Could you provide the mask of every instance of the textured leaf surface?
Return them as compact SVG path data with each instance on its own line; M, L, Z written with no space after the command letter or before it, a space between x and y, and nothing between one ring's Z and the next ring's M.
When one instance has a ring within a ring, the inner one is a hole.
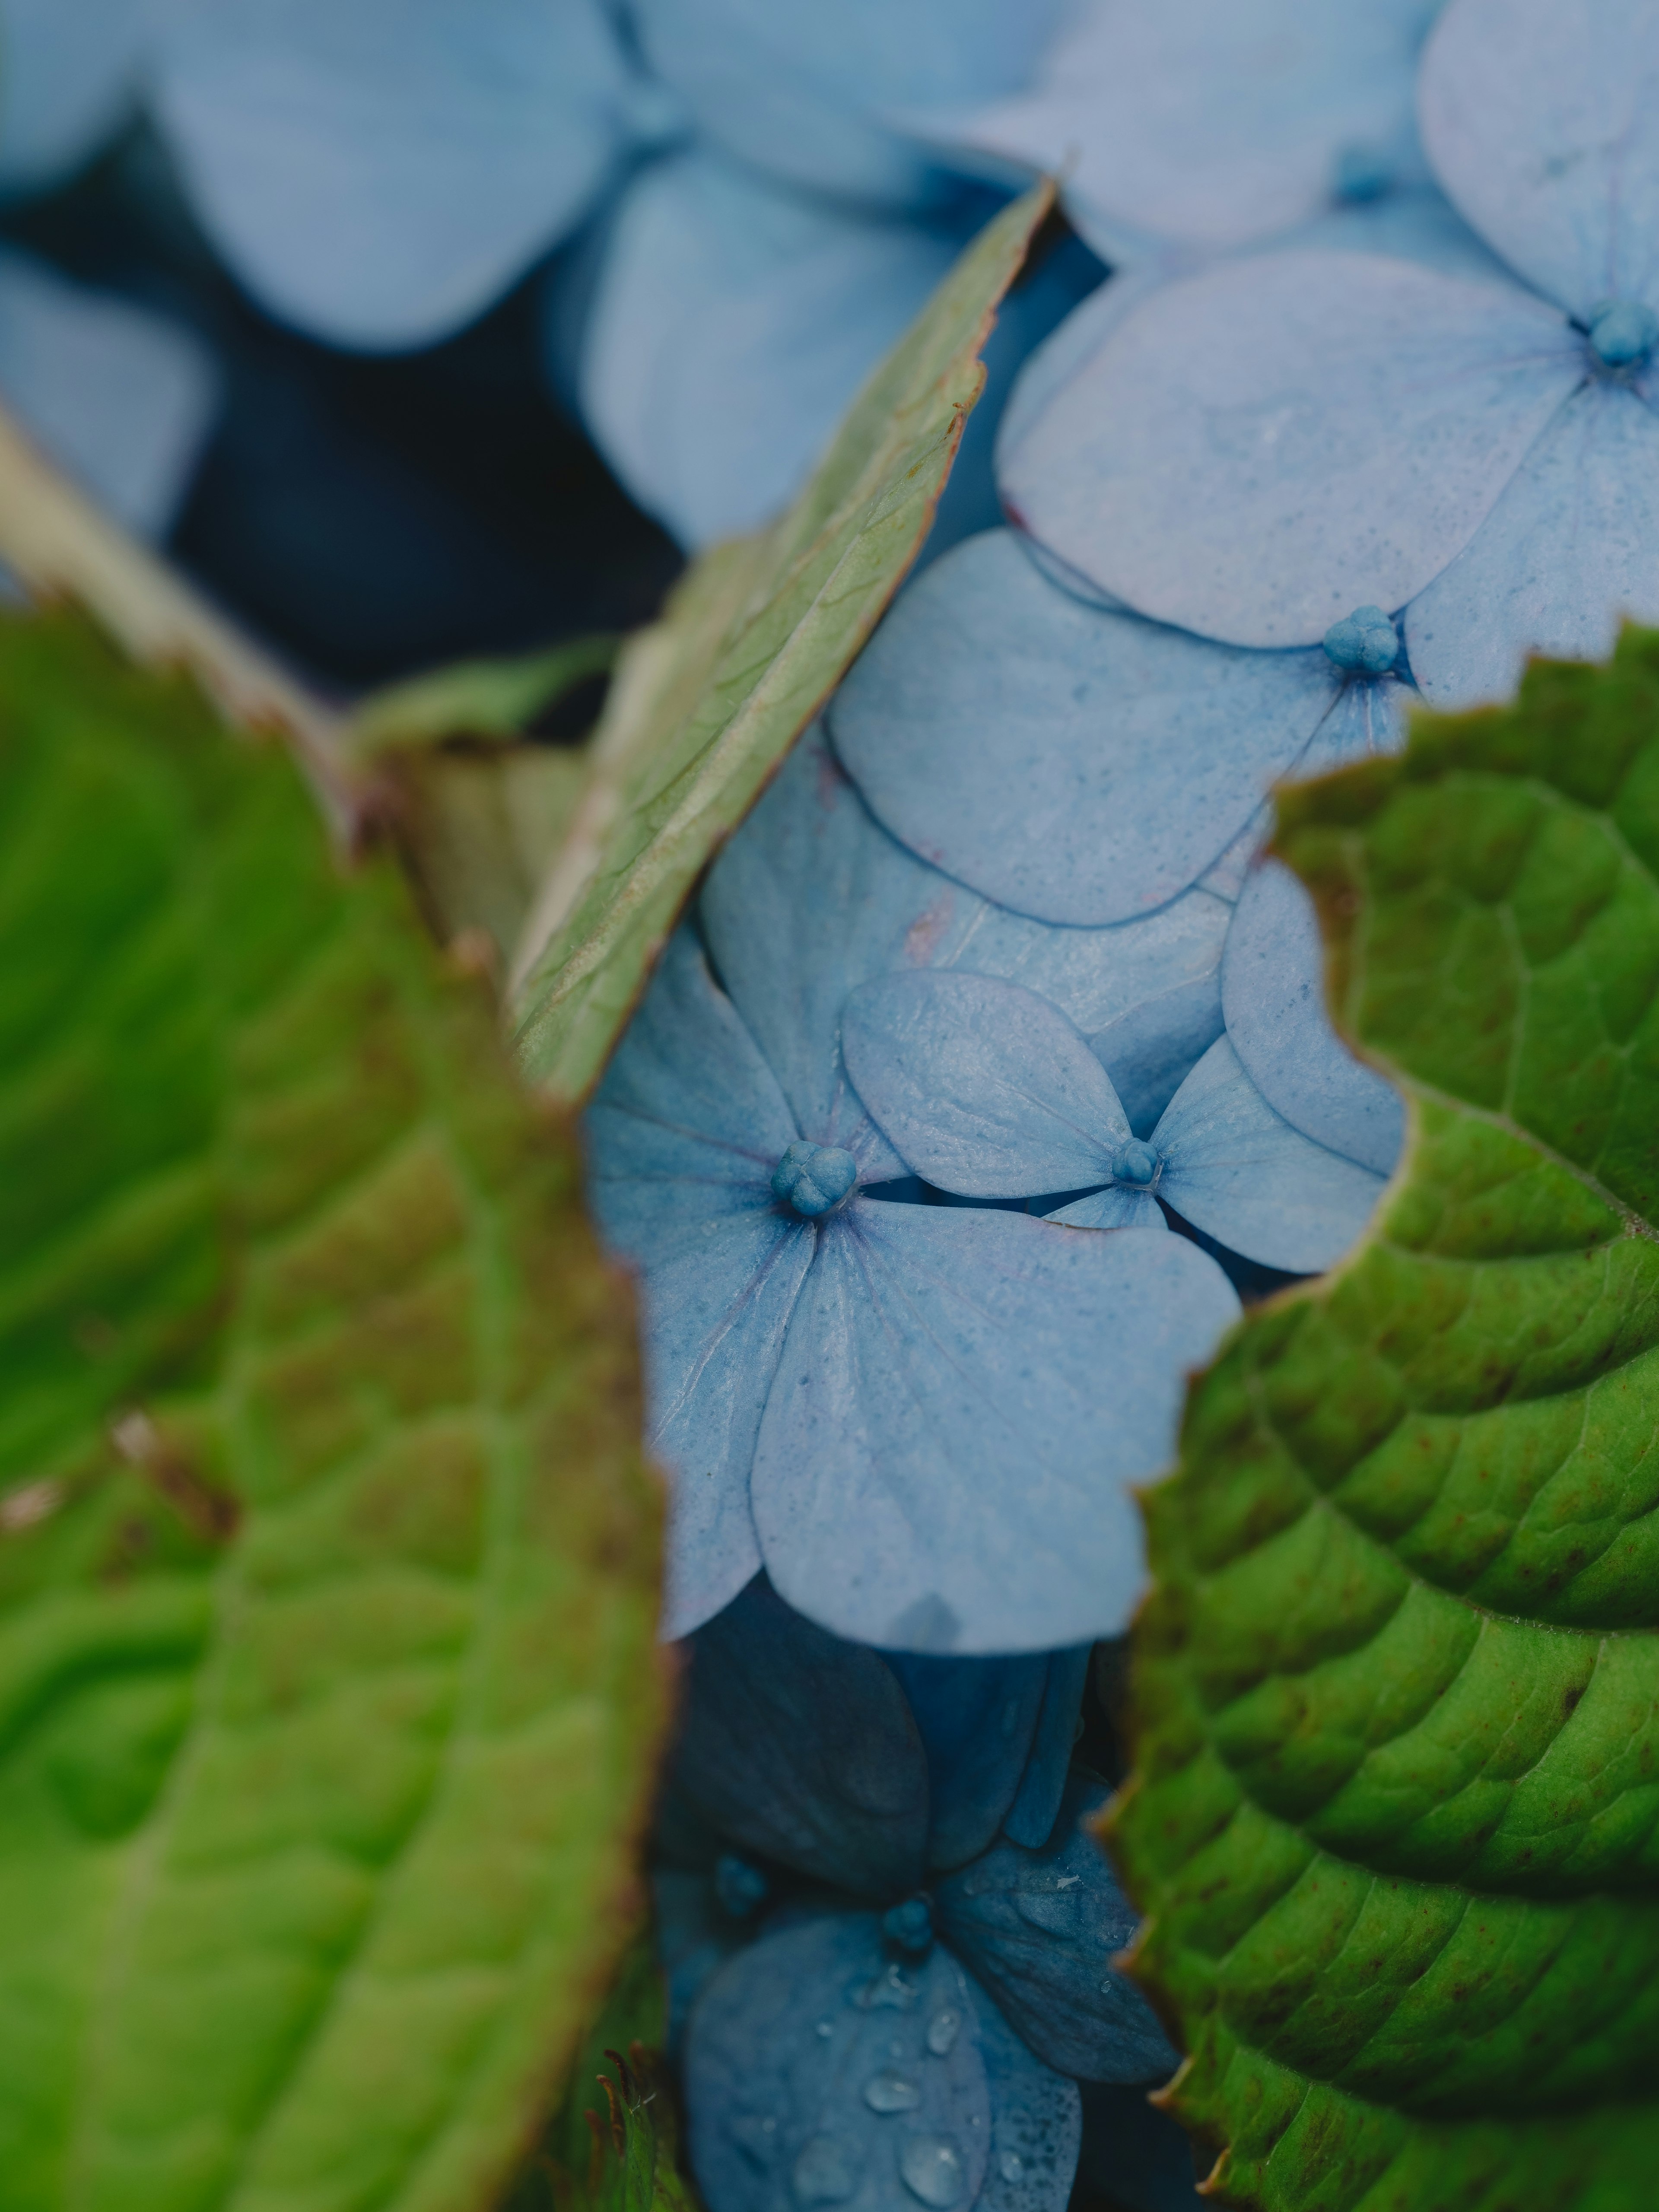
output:
M629 1864L663 1695L652 1657L656 1510L635 1457L638 1406L626 1299L594 1255L567 1133L526 1104L502 1068L483 995L431 952L389 866L341 875L285 757L226 739L185 684L126 671L78 619L0 624L0 2205L8 2212L480 2212L522 2151L633 1921Z
M581 823L576 865L556 870L556 892L542 904L519 969L517 1045L527 1070L559 1097L577 1100L592 1086L702 864L748 808L769 775L859 650L920 547L985 374L978 356L997 307L1053 197L1045 185L1009 207L979 236L906 337L866 383L817 471L792 508L766 536L721 550L701 617L690 620L683 599L665 664L653 673L653 708L628 723L626 742L613 743L602 726L595 748L608 771L593 814Z
M1252 1316L1191 1396L1178 1474L1149 1501L1156 1589L1139 1631L1139 1776L1115 1819L1116 1848L1149 1921L1139 1969L1170 2006L1192 2055L1175 2108L1225 2150L1215 2179L1225 2202L1294 2212L1629 2212L1651 2205L1659 2137L1659 637L1628 632L1610 669L1536 666L1516 708L1419 723L1403 761L1376 761L1282 796L1279 845L1320 902L1336 1018L1401 1083L1409 1103L1407 1152L1367 1244L1337 1273Z

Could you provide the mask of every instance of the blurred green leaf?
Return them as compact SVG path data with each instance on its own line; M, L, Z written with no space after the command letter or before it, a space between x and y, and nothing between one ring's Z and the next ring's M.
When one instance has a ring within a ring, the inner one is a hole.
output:
M810 483L771 532L709 556L683 587L665 629L646 651L649 672L609 711L594 739L596 785L533 916L514 972L517 1047L528 1073L557 1097L574 1103L592 1087L703 864L744 813L793 740L838 683L920 550L985 374L978 356L999 305L1053 198L1046 184L1002 212L970 246L910 331L865 386Z
M507 738L520 736L542 714L588 680L608 674L616 659L621 640L609 633L578 638L529 656L451 664L379 690L358 704L345 728L349 749L361 758L391 748L433 744L457 736Z
M0 2208L17 2212L482 2212L517 2165L638 1914L634 1856L665 1696L653 1646L659 1511L637 1459L637 1380L628 1300L586 1227L568 1130L526 1101L504 1071L484 994L431 949L388 862L342 874L283 753L225 738L186 682L131 671L76 617L0 622Z
M1319 899L1337 1019L1400 1083L1410 1103L1407 1152L1367 1243L1335 1273L1249 1318L1190 1397L1179 1474L1148 1500L1154 1589L1137 1632L1138 1774L1115 1817L1116 1847L1148 1920L1138 1962L1191 2051L1174 2108L1224 2154L1212 2181L1220 2201L1283 2212L1632 2212L1652 2205L1659 2142L1659 635L1627 632L1610 669L1536 665L1515 708L1416 724L1409 751L1281 794L1279 846Z

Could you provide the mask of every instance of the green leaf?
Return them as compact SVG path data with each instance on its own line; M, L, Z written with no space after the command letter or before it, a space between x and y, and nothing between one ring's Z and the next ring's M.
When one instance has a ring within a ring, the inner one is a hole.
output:
M647 1933L636 1943L592 2028L585 2036L561 2106L504 2212L692 2212L696 2196L679 2166L678 2117L669 2072L662 2055L666 2032L666 1996L652 1936Z
M592 679L606 675L616 661L620 640L609 633L570 640L542 652L514 659L483 659L448 665L374 692L357 706L346 727L348 748L361 758L391 748L435 743L453 737L512 738L525 732L542 714Z
M1293 2212L1630 2212L1651 2205L1659 2152L1659 635L1628 632L1610 669L1534 666L1515 708L1416 724L1408 752L1281 794L1279 845L1318 896L1337 1019L1400 1084L1409 1103L1407 1152L1365 1245L1335 1273L1249 1317L1190 1396L1179 1473L1148 1501L1154 1591L1137 1633L1138 1776L1115 1819L1116 1845L1148 1920L1139 1968L1168 2005L1191 2054L1175 2108L1225 2151L1215 2179L1225 2201Z
M514 974L516 1042L526 1071L556 1096L575 1102L592 1087L703 864L736 824L862 645L920 549L985 374L978 353L1053 195L1045 185L1003 211L971 246L910 331L867 381L814 476L789 512L764 536L720 550L684 586L665 629L647 649L648 669L608 714L595 738L597 787L538 906Z
M187 683L128 670L79 618L0 619L0 2208L22 2212L483 2212L520 2160L637 1916L633 1856L665 1697L653 1647L658 1513L636 1456L637 1384L627 1293L600 1261L583 1218L570 1133L507 1076L483 994L429 948L389 862L342 874L283 751L226 739Z

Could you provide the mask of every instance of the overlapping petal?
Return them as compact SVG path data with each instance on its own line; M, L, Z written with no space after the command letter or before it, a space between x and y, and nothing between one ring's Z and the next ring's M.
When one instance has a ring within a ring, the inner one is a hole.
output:
M82 0L71 8L60 0L0 0L0 49L5 63L0 78L0 186L9 191L40 189L55 182L85 159L117 123L133 94L141 63L159 24L178 7L178 0Z
M1079 603L1041 576L1008 531L974 538L946 556L905 594L843 684L829 713L834 744L878 819L915 851L1002 904L1053 922L1098 926L1149 912L1183 892L1213 863L1305 748L1342 687L1325 653L1246 652Z
M928 1863L934 1867L955 1867L977 1856L991 1842L1019 1790L1033 1749L1048 1679L1050 1654L1031 1653L988 1658L939 1659L921 1654L895 1652L887 1662L902 1684L926 1749L930 1813Z
M1097 1237L1006 1212L863 1202L823 1245L795 1307L763 1421L751 1486L755 1518L768 1570L781 1596L843 1636L900 1649L969 1653L1042 1649L1117 1632L1138 1595L1142 1571L1139 1521L1127 1489L1168 1463L1185 1373L1207 1356L1237 1308L1222 1271L1192 1245L1159 1232Z
M953 106L1016 90L1024 83L1060 9L1057 0L954 0L846 1L829 10L807 0L638 0L635 11L647 61L685 100L700 126L717 144L774 176L857 202L909 207L924 202L938 189L933 159L886 118L897 110Z
M141 536L159 536L173 519L210 428L219 398L219 380L211 359L187 332L130 303L72 285L18 254L0 254L0 393L44 449L118 520Z
M875 1917L848 1912L779 1927L729 1960L709 1981L693 2014L686 2044L685 2087L692 2165L705 2195L726 2212L772 2212L781 2201L804 2206L855 2200L870 2212L908 2212L918 2202L939 2212L983 2204L988 2212L1062 2212L1076 2160L1078 2093L1031 2056L999 2019L994 2005L942 1946L902 1965L885 1954Z
M591 205L623 145L629 88L625 64L600 0L215 0L184 18L157 64L153 97L195 206L215 243L251 290L276 314L335 343L374 348L425 344L467 322L575 225Z
M1620 380L1587 381L1561 409L1534 446L1472 542L1407 608L1404 625L1414 675L1430 703L1449 709L1511 696L1529 654L1540 653L1568 659L1604 659L1611 653L1621 620L1659 621L1659 420L1650 404Z
M1583 343L1555 311L1519 289L1477 284L1380 257L1290 251L1226 264L1158 292L1107 342L1025 434L1007 465L1004 493L1031 535L1062 561L1148 615L1229 642L1261 647L1310 645L1358 605L1398 609L1427 586L1474 534L1541 429L1584 375Z
M602 451L636 499L690 547L758 526L781 509L805 478L864 377L909 324L953 262L961 241L949 232L804 197L701 148L652 166L634 180L612 220L583 343L580 382L583 415Z
M988 1990L1030 2048L1060 2072L1088 2080L1152 2082L1167 2078L1179 2062L1145 1998L1112 1963L1136 1934L1137 1915L1120 1890L1100 1847L1083 1824L1100 1810L1107 1795L1098 1784L1078 1776L1067 1786L1053 1834L1038 1850L1006 1840L936 1887L937 1923L942 1937Z
M1634 298L1659 309L1659 16L1648 0L1451 0L1425 48L1418 102L1425 149L1442 181L1470 222L1527 281L1581 319L1608 297Z
M1091 0L1073 12L1043 57L1029 92L954 121L946 139L1049 172L1069 169L1066 198L1073 219L1105 258L1132 261L1172 242L1218 252L1274 235L1316 215L1346 186L1370 190L1421 170L1413 137L1412 88L1416 52L1437 0L1178 0L1152 9L1135 0Z
M1223 996L1229 1039L1254 1083L1277 1112L1313 1139L1384 1176L1393 1170L1403 1134L1403 1107L1391 1085L1355 1057L1336 1034L1325 1009L1322 945L1312 900L1300 881L1278 861L1265 860L1251 875L1236 911L1224 959Z

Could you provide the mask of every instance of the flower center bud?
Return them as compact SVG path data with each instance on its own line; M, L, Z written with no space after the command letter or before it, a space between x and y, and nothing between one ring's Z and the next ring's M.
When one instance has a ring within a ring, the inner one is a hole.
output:
M918 1894L888 1910L882 1921L884 1935L899 1948L919 1956L929 1951L935 1937L929 1904L926 1898Z
M1382 148L1358 142L1339 148L1333 161L1330 183L1334 198L1344 204L1360 204L1377 200L1391 189L1395 180L1395 164Z
M1659 340L1659 318L1644 302L1626 299L1614 299L1602 302L1590 313L1587 326L1590 346L1598 361L1607 368L1621 369L1639 367L1647 362Z
M1401 647L1394 623L1378 606L1368 605L1358 608L1328 629L1322 641L1325 653L1334 665L1346 672L1378 678L1395 667Z
M799 1140L789 1146L771 1176L770 1186L775 1196L806 1218L817 1218L832 1212L843 1202L856 1184L857 1165L852 1155L843 1149Z
M1112 1164L1113 1180L1118 1183L1138 1188L1150 1188L1157 1181L1161 1167L1159 1157L1152 1146L1144 1141L1130 1139L1119 1146Z

